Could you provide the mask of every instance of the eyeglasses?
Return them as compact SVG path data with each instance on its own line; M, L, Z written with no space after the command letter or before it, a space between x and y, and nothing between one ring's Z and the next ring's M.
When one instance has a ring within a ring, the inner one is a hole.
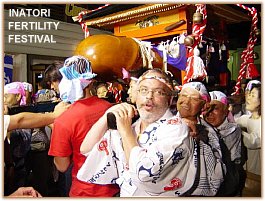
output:
M202 99L195 96L192 96L185 94L180 93L179 96L180 99L188 99L188 97L191 101L196 102L205 101L203 100Z
M169 94L164 91L165 90L159 89L149 90L149 89L145 87L141 87L138 91L142 96L144 96L148 95L149 92L153 92L151 93L155 95L153 96L159 97L163 97L169 95Z

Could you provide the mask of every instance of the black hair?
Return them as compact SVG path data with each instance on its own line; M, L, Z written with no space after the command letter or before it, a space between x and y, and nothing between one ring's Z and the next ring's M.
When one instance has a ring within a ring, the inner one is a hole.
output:
M140 76L148 70L150 69L143 67L142 68L134 70L129 70L129 73L131 77L139 78Z
M59 70L62 66L63 68L64 62L62 61L55 61L55 62L48 66L46 70L44 72L44 78L46 82L54 82L59 81L59 83L62 79L62 75Z
M50 89L50 85L47 83L45 79L42 79L39 83L38 81L39 86L43 88L44 89Z

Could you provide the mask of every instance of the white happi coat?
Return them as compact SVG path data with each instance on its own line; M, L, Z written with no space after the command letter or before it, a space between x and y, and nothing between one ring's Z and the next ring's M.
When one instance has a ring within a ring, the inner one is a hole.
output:
M99 143L95 145L89 154L85 162L78 173L77 178L83 181L100 184L106 184L117 183L121 189L120 197L141 196L180 196L192 187L195 179L197 162L198 159L196 154L194 141L189 135L189 130L186 124L182 122L181 118L177 116L172 117L171 111L167 111L164 116L157 121L149 125L143 133L138 136L138 142L139 146L134 147L130 153L129 165L127 164L122 146L122 142L118 132L115 130L108 130ZM140 119L132 125L135 134L139 133L140 123Z

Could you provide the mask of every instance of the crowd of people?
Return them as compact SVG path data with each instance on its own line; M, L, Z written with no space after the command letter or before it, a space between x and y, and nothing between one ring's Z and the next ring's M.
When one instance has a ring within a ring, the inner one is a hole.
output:
M208 91L207 84L195 80L178 87L178 92L171 76L160 69L142 69L129 72L130 78L124 82L107 82L97 79L97 74L93 73L93 67L87 59L81 56L73 56L62 62L54 62L44 71L44 78L36 94L32 94L32 85L28 83L14 82L5 85L4 90L5 177L5 196L11 196L48 197L52 196L65 197L113 197L180 196L184 197L197 196L212 196L227 197L244 196L244 191L248 191L252 196L261 196L261 82L257 80L250 80L244 89L244 96L240 96L240 102L236 96L231 97L223 91L218 90ZM49 102L59 102L52 112L41 113L21 112L17 114L9 114L14 108L32 104L44 104Z

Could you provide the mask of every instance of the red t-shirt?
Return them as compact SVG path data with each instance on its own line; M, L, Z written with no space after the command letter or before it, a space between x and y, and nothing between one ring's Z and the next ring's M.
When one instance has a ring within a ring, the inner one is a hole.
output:
M104 197L112 196L117 193L119 189L117 185L100 185L83 182L78 180L76 176L78 171L81 167L85 161L86 157L80 153L80 148L81 144L87 133L93 125L105 112L111 105L110 103L95 96L89 98L76 101L72 106L54 121L54 125L51 137L50 149L49 150L49 155L61 157L66 157L71 156L73 161L72 180L72 185L70 191L69 196Z

